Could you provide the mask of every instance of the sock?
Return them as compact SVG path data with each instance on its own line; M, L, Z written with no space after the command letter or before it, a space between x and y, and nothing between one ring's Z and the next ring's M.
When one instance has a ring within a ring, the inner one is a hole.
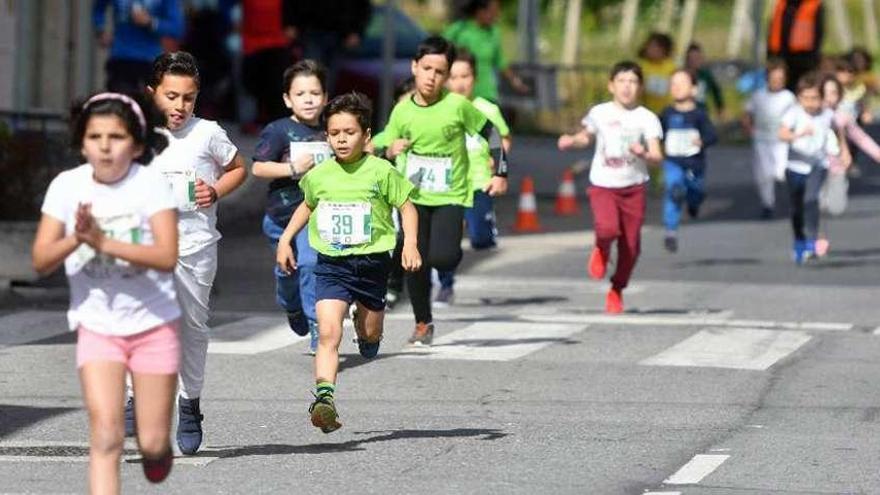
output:
M322 396L329 397L333 398L335 391L335 384L330 382L322 381L316 384L316 395L320 397Z

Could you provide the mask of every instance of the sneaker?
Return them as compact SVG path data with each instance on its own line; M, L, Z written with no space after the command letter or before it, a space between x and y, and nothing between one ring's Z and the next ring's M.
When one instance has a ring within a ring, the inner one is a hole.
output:
M408 340L408 343L412 345L423 345L427 346L431 345L433 339L434 327L433 323L417 323L414 331L412 335Z
M620 290L612 288L609 291L606 297L606 312L610 314L619 314L624 311L623 304L622 292Z
M664 246L667 251L671 253L676 253L678 249L678 243L676 235L671 235L667 234L664 239Z
M399 300L400 298L400 292L392 289L389 289L386 293L386 308L389 310L393 309Z
M153 483L159 483L165 480L170 473L173 465L173 453L170 448L167 453L161 457L156 459L151 459L144 457L142 461L142 466L146 479Z
M310 340L309 349L308 353L313 356L316 355L319 339L319 334L317 322L313 322L309 321L309 328Z
M453 304L454 300L454 289L451 287L441 287L438 292L432 304L433 307L438 308L445 308Z
M799 265L803 264L806 258L806 240L795 240L793 245L792 254L792 258L795 263Z
M688 205L687 210L688 213L691 219L697 219L699 216L699 206L694 206Z
M177 434L176 437L178 446L183 454L188 455L192 455L197 452L202 442L203 436L202 424L203 416L200 412L200 398L190 399L179 397L178 404L179 413Z
M769 207L763 207L761 211L760 218L760 219L765 220L771 220L774 218L775 214L774 209Z
M297 311L287 313L287 318L289 326L294 333L300 336L306 336L309 332L309 323L302 309Z
M128 397L125 406L124 416L125 428L125 437L136 437L136 425L134 405L134 401L133 397Z
M332 395L316 395L315 400L309 408L309 412L312 424L316 427L320 428L323 433L327 434L339 429L342 425L338 421L338 415L335 406L335 402Z
M605 256L598 247L594 247L591 252L588 261L587 271L590 277L597 280L604 278L606 271L607 260Z
M825 238L820 238L815 241L815 253L817 257L825 257L828 253L830 249L830 241Z

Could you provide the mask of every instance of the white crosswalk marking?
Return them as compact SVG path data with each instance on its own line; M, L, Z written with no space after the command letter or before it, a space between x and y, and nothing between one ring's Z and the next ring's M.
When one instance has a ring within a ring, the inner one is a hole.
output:
M250 355L277 350L307 339L307 337L300 337L292 332L283 316L279 315L271 316L262 315L249 317L233 322L214 327L211 331L211 341L207 352L214 354L237 354Z
M792 353L811 339L809 335L799 331L775 331L759 329L715 328L702 330L685 340L656 355L644 360L639 364L657 366L678 366L711 367L750 370L765 370L781 359Z
M479 360L494 361L507 361L523 357L550 345L564 341L574 334L586 329L586 325L516 323L506 322L477 322L457 331L436 338L432 346L424 348L406 348L404 357L415 357L433 359Z
M664 481L664 484L676 485L693 484L700 483L703 479L714 471L730 457L730 455L696 455L693 459L683 466L675 473Z

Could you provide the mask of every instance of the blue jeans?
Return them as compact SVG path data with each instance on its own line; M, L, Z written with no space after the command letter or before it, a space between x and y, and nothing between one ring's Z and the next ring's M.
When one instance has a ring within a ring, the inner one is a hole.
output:
M277 265L273 268L276 280L276 302L287 312L303 311L310 323L316 323L316 287L314 270L317 263L317 253L308 243L308 228L303 228L295 238L295 248L297 268L288 275L281 272ZM264 216L262 228L264 233L269 239L273 250L277 248L278 241L284 230L268 217Z
M497 234L496 221L494 210L494 199L482 190L476 190L473 197L473 206L465 210L464 215L471 247L476 250L488 249L496 246L496 238ZM454 271L437 271L442 288L451 288L454 284Z
M705 198L704 181L704 170L686 169L671 161L665 160L663 164L665 185L664 202L664 223L668 231L677 231L679 226L682 212L682 204L686 203L689 210L696 211Z
M827 169L820 167L813 167L809 174L802 174L786 169L786 180L790 196L791 212L791 221L795 239L799 241L808 240L814 240L818 237L820 218L819 195L827 175Z

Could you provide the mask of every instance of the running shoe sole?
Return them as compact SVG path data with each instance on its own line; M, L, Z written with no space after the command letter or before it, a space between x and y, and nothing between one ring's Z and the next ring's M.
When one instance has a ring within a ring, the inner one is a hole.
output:
M312 406L311 417L311 421L314 426L321 429L323 433L328 434L340 428L342 424L338 422L338 416L334 406L330 404L322 402L317 402Z

